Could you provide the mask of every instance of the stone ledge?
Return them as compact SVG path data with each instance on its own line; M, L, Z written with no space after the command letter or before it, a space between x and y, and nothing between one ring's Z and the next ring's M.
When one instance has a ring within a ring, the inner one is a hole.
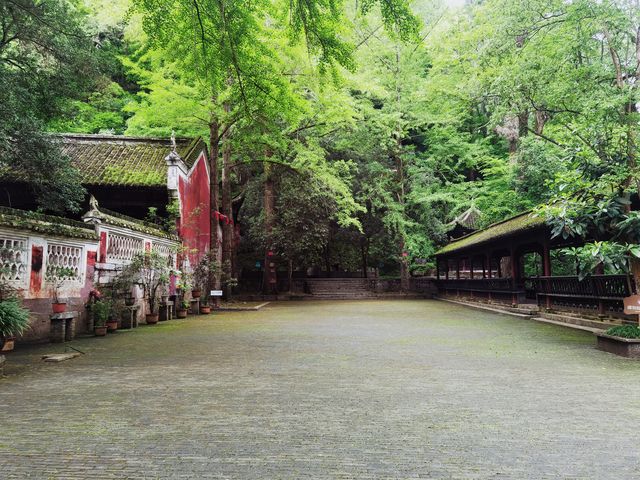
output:
M628 358L640 359L640 339L632 339L614 336L603 333L596 333L597 341L597 348L600 350Z

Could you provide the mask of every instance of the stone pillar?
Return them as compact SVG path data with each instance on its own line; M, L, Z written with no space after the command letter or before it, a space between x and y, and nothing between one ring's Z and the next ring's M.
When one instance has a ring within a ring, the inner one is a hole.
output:
M66 336L65 329L66 331L66 322L62 319L51 319L50 332L50 343L64 343Z

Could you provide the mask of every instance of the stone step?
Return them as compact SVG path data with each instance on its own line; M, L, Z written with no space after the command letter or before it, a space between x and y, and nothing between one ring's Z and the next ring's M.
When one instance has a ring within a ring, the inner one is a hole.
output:
M570 312L559 314L560 313L540 312L538 318L549 320L559 323L563 323L569 325L575 325L600 330L606 330L610 327L623 324L621 320L598 320L591 318L581 317L577 314L573 312L569 313Z

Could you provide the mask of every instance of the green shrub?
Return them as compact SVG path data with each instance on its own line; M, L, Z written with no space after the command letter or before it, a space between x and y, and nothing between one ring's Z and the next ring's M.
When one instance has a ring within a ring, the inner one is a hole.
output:
M8 337L22 334L28 328L30 315L30 311L23 307L19 301L15 299L0 301L0 337Z
M104 326L108 320L111 309L111 304L107 301L97 301L92 305L92 309L94 317L94 326Z
M621 326L617 326L609 328L605 333L608 335L616 336L620 337L633 339L640 338L640 328L635 325L623 325Z

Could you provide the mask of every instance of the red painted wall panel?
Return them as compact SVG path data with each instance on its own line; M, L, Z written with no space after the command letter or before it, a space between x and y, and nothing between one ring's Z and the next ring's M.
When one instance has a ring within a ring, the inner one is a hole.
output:
M31 295L36 295L40 293L42 287L42 283L43 251L43 247L34 245L32 248L31 264L30 281L30 285L29 290Z
M209 248L210 224L209 217L210 211L209 175L206 163L208 158L202 152L187 178L180 177L179 182L179 190L182 220L179 226L180 235L187 249L186 253L192 266L196 264Z

